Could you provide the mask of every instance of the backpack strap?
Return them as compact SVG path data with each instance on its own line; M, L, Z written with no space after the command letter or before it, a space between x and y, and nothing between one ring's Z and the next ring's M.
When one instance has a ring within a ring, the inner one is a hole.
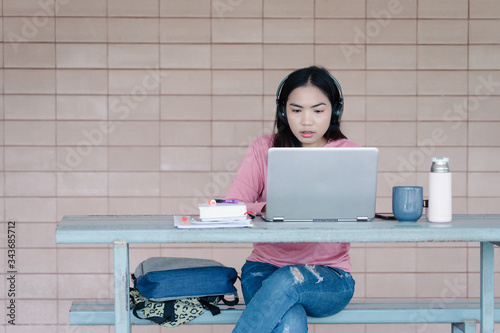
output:
M210 298L206 297L199 297L198 300L202 306L206 309L210 311L213 316L220 314L221 311L220 308L215 305L212 304L213 300L214 299L210 300Z

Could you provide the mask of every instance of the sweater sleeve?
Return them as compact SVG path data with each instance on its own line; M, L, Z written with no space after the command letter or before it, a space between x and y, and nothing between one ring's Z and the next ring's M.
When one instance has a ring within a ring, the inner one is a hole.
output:
M269 140L266 135L255 139L248 148L242 160L236 175L226 195L226 199L233 199L246 203L247 210L260 215L265 204L266 196L265 188L267 168L267 154L269 147Z

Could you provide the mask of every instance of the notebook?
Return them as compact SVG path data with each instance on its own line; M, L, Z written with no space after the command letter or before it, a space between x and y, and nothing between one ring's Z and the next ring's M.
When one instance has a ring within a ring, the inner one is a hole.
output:
M371 147L357 147L355 148L270 148L268 155L267 196L266 211L263 216L264 220L284 222L303 221L317 222L324 221L371 221L375 215L378 162L378 149Z

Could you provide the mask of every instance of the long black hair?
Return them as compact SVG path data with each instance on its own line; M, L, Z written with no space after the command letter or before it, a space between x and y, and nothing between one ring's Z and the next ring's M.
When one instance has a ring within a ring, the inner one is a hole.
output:
M327 142L332 140L347 139L340 129L340 113L337 117L333 111L344 106L338 104L341 103L340 86L338 87L331 75L326 69L316 66L312 66L294 71L285 79L277 93L276 99L277 105L275 124L276 133L273 145L275 147L301 147L302 145L292 132L286 119L286 103L291 92L296 88L311 85L316 87L322 91L328 98L332 106L332 116L330 120L330 125L324 136ZM285 116L280 115L280 112L285 112Z

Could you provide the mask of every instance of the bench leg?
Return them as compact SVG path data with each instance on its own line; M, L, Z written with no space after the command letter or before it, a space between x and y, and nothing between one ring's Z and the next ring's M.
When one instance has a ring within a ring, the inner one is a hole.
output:
M121 241L114 241L114 277L115 307L114 305L115 313L115 333L131 333L131 324L129 308L130 308L129 291L130 286L129 275L129 246L127 242Z
M480 317L481 323L481 333L490 333L494 332L494 247L492 243L488 242L481 242L481 267L480 272L481 287L480 285L481 293L481 313Z
M476 321L466 321L463 323L452 323L452 333L475 333L476 331Z

